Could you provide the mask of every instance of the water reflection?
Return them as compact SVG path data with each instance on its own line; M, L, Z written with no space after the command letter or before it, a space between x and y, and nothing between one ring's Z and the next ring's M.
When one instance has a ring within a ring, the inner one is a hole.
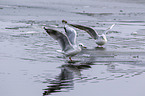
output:
M104 47L95 47L96 50L99 50L102 51L107 49Z
M43 96L48 95L55 92L59 92L63 89L68 89L69 91L72 87L73 89L73 73L71 72L72 71L67 68L67 67L63 67L62 69L61 67L61 71L60 75L55 78L55 80L51 81L50 85L51 84L50 86L46 86L49 88L45 89L43 90L45 90L43 94Z
M90 63L86 62L88 63L80 63L72 62L74 63L69 63L65 64L60 67L61 68L61 72L55 79L55 80L49 82L47 82L51 85L46 87L49 87L43 90L45 90L43 94L43 96L49 95L56 92L68 91L73 89L74 83L73 84L74 79L74 75L77 75L80 79L81 77L81 71L87 69L91 68Z
M96 48L94 49L86 49L79 53L80 57L75 56L74 58L80 59L81 60L71 62L69 61L65 61L65 64L58 68L62 69L61 70L60 74L53 80L51 81L47 81L47 82L49 85L44 90L43 96L49 95L58 92L67 92L71 90L74 90L74 84L75 82L80 83L88 82L93 83L97 83L103 81L115 80L117 78L129 78L140 74L144 72L145 72L144 68L139 68L141 67L139 66L144 67L143 61L142 63L139 59L140 58L133 58L134 56L138 56L138 54L142 55L139 53L133 52L128 53L124 52L120 52L108 51L104 49L106 48ZM84 74L84 73L81 71L92 68L90 70ZM143 54L142 54L143 56L145 55ZM93 67L91 66L94 65Z

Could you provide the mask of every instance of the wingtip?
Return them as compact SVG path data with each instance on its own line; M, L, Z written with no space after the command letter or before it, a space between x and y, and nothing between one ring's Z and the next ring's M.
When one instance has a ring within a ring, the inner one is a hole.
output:
M115 23L109 28L112 29L116 24Z
M44 30L47 30L45 29L47 28L43 27Z
M115 22L112 26L114 27L116 25Z
M49 28L45 27L42 28L47 31Z
M44 30L49 34L50 33L52 29L46 28L48 27L43 27Z
M68 22L65 20L61 20L63 21L61 22L66 24Z

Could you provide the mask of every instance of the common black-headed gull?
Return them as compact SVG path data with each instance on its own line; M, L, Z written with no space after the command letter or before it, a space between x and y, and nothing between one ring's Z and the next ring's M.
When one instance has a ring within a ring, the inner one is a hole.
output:
M70 57L68 58L72 61L71 57L79 53L80 51L81 53L82 48L81 50L81 46L77 45L76 42L76 32L73 28L69 27L64 27L66 34L66 35L56 30L52 29L51 29L44 27L45 31L54 39L57 40L60 45L62 50L58 52L64 53L63 54L68 57Z

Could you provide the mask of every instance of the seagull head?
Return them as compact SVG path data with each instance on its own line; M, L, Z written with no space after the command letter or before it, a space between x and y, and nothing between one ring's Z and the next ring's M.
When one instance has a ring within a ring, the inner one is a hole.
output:
M83 45L85 44L79 43L79 47L82 49L85 49L88 48Z

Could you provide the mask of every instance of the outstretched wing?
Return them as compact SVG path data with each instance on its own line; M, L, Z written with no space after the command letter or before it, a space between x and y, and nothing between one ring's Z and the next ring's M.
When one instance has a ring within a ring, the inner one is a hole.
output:
M115 24L113 24L113 25L104 31L105 36L107 32L115 26Z
M67 36L68 37L70 42L71 42L72 45L76 45L76 34L77 34L75 30L71 27L65 24L64 28Z
M98 33L93 29L89 27L84 26L75 24L69 24L69 25L82 30L86 31L93 39L97 39L98 37Z
M72 46L67 37L67 36L56 30L52 29L48 29L44 27L45 31L54 39L58 41L62 49L62 51L66 51L71 48L72 48Z

